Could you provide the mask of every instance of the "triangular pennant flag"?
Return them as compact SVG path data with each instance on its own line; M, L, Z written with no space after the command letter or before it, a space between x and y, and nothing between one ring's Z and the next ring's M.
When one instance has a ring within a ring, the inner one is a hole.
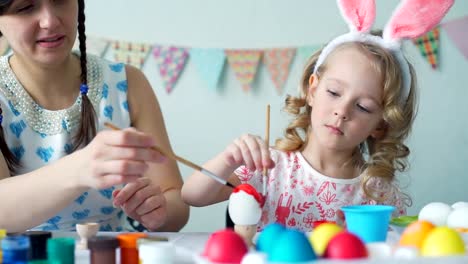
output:
M468 60L468 16L466 16L459 19L453 20L442 24L443 29L444 28L448 35L455 44L457 47L467 60Z
M281 94L283 86L286 81L289 74L289 68L295 54L296 50L291 48L292 49L269 49L264 51L263 61L267 68L271 76L271 78L279 94Z
M115 41L113 44L114 53L114 57L117 62L121 62L132 65L136 67L141 69L146 61L148 55L151 50L151 45L142 43L135 43L123 41Z
M218 82L224 66L226 57L224 51L221 49L212 49L192 48L190 51L190 57L196 68L201 76L206 82L209 88L215 90L217 87Z
M88 54L92 54L96 55L100 57L103 57L107 50L110 44L109 41L102 38L94 37L89 37L89 35L86 39L86 51ZM79 40L77 39L74 44L73 49L79 51Z
M436 27L424 35L420 37L413 39L413 43L418 47L421 53L427 60L430 64L433 69L437 69L438 65L438 61L439 39L439 26L436 26Z
M187 48L176 47L172 46L163 46L155 45L153 50L153 54L157 63L162 81L167 93L170 93L173 89L181 73L184 68L189 54Z
M315 44L317 45L313 45L298 47L297 49L297 53L299 58L304 60L304 59L306 60L316 52L322 48L322 45L320 44Z
M9 49L9 45L7 41L4 37L0 37L0 55L2 55L6 54Z
M257 50L225 50L227 58L229 64L233 69L237 78L242 85L243 91L249 91L252 83L255 76L262 52L263 51Z

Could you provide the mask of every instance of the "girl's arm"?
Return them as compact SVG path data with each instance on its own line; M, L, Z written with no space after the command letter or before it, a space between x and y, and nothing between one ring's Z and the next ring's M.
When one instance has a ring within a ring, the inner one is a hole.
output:
M137 220L151 230L178 231L188 222L189 208L183 201L180 193L183 183L178 167L175 161L166 158L163 162L150 164L145 176L150 179L150 186L153 186L152 193L149 189L145 194L136 188L134 192L130 191L127 196L117 197L122 202L129 199L133 196L141 196L139 200L133 203L145 203L149 204L145 208L134 205L122 206L128 215ZM132 126L138 130L153 137L156 145L166 150L172 151L159 103L151 86L141 71L128 65L126 69L128 82L128 97L130 114ZM158 192L162 193L165 199L165 204L158 204ZM158 212L158 208L151 208L159 206L162 207ZM144 211L149 211L145 216Z
M261 170L265 167L270 168L274 167L275 163L271 160L268 148L260 137L246 134L236 139L221 153L211 160L206 163L203 167L223 178L235 185L240 184L240 180L234 172L239 166L244 165L252 171ZM232 189L226 186L220 184L214 180L198 172L194 172L186 181L182 190L182 198L188 203L194 206L204 206L213 204L228 199Z

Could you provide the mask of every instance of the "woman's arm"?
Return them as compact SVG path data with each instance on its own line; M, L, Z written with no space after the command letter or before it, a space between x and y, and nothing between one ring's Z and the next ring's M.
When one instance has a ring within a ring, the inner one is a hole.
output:
M136 219L151 230L178 231L185 225L188 220L189 214L189 206L183 202L180 193L183 183L178 167L175 161L167 159L164 162L156 164L150 164L147 173L144 175L151 180L151 184L158 186L166 201L165 210L166 216L161 220L161 214L165 212L156 212L143 219ZM172 151L160 107L154 92L146 78L141 71L128 65L126 69L128 84L128 98L131 121L131 125L138 130L153 137L156 145L168 151ZM134 215L130 214L133 218L140 218Z

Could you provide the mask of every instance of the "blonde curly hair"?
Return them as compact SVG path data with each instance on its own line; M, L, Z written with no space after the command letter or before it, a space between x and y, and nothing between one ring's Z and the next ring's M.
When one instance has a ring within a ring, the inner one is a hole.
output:
M396 171L402 172L408 167L407 158L410 152L408 147L404 143L410 132L416 113L416 78L414 68L409 64L411 79L410 91L407 99L402 103L401 99L402 75L398 61L391 52L379 46L367 43L357 42L349 42L337 47L333 52L346 48L356 48L371 58L370 63L377 73L382 74L383 98L383 120L385 124L385 132L383 136L377 139L370 136L359 145L351 161L364 172L362 184L365 195L377 201L381 201L386 198L378 195L378 190L373 189L370 179L377 179L390 184L394 182ZM286 129L283 138L276 140L275 148L284 151L302 151L307 144L311 125L311 107L307 102L307 96L309 85L309 78L313 74L314 68L321 51L319 50L309 58L300 81L300 91L298 96L288 95L285 101L284 111L294 116ZM327 59L319 68L316 73L318 78L327 70ZM412 200L405 193L406 199L405 204L410 205ZM367 154L367 159L364 159L364 154Z

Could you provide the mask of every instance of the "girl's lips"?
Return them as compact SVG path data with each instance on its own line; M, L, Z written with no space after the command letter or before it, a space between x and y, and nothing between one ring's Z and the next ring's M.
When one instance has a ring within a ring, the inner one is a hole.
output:
M336 135L343 135L343 132L337 127L329 125L326 125L326 126L329 130L332 133Z

